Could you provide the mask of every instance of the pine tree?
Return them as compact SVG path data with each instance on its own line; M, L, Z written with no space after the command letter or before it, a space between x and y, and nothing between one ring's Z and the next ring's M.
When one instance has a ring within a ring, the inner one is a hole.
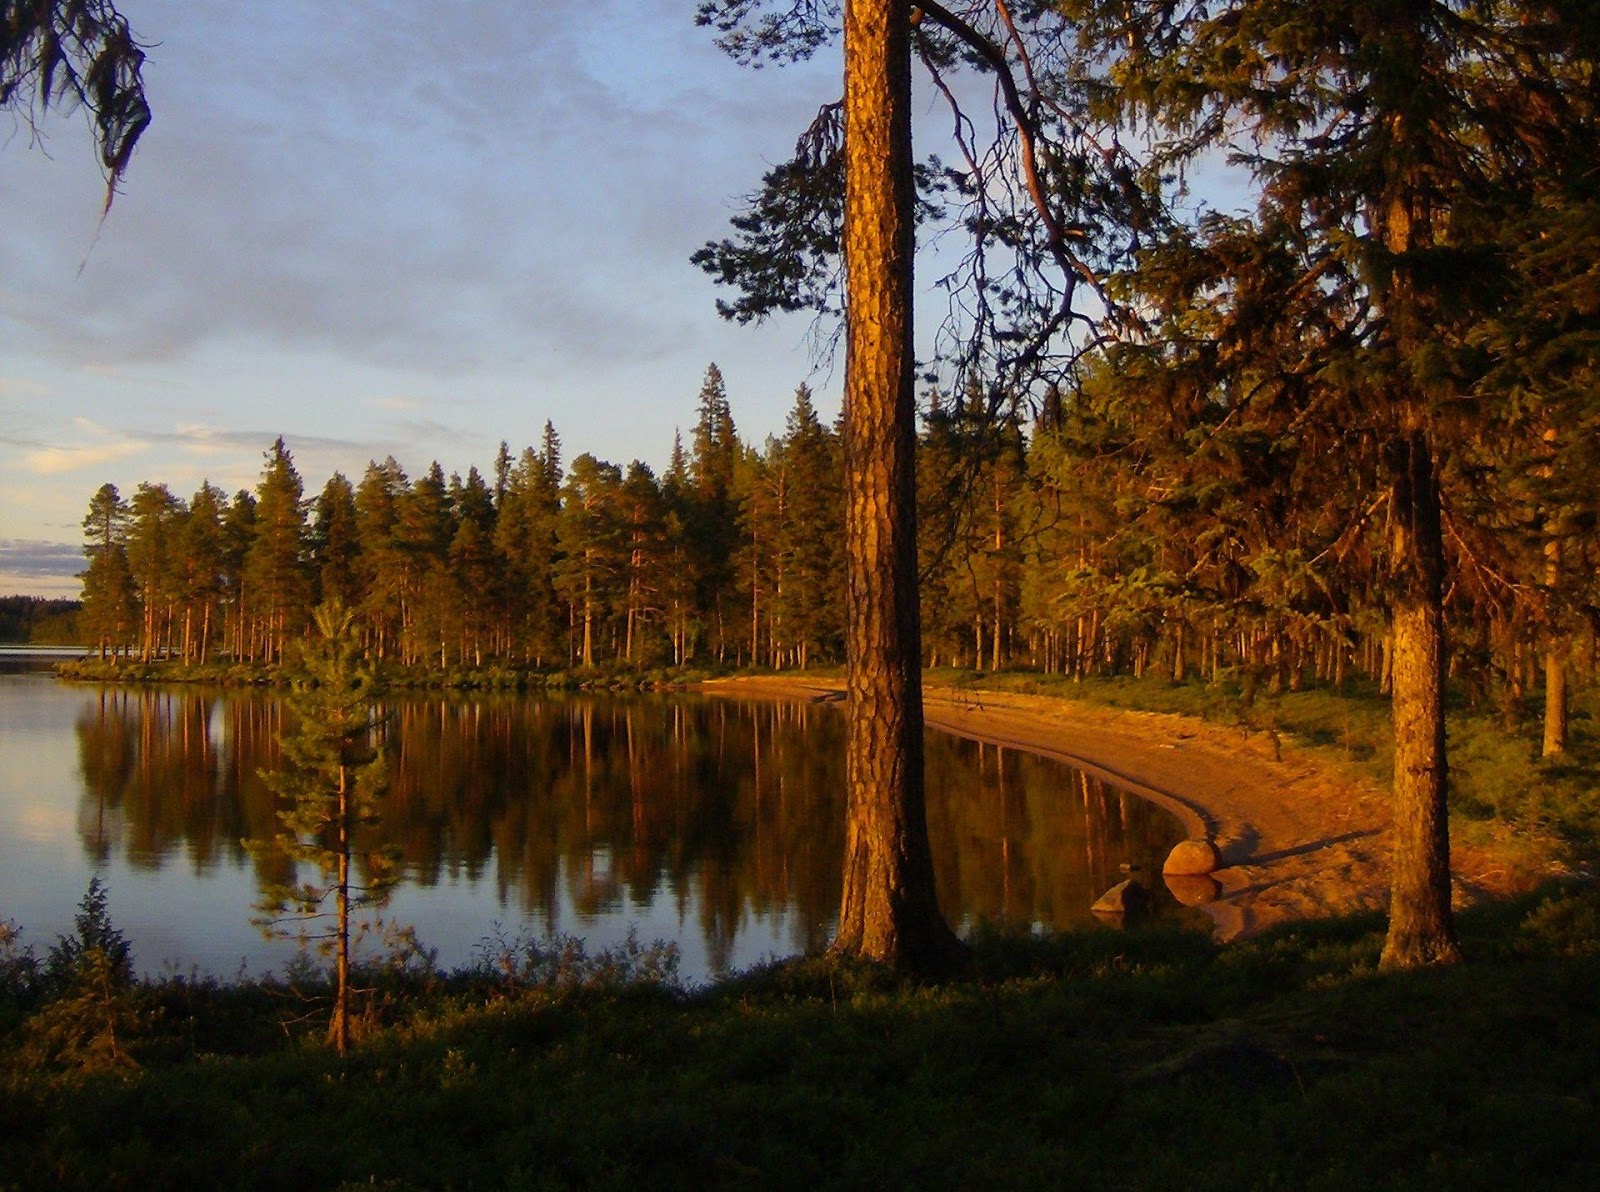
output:
M842 657L843 613L838 581L843 565L843 525L842 468L837 438L818 419L807 386L798 387L780 446L784 487L777 551L782 571L782 584L774 599L784 628L780 638L792 652L795 665L804 668L812 662Z
M570 649L574 659L585 668L595 666L597 639L605 632L607 610L620 604L619 593L625 590L625 534L617 513L623 474L616 466L584 453L574 460L565 486L557 532L562 554L553 577L556 589L570 607L577 636Z
M651 469L636 459L628 467L618 495L617 514L626 554L625 604L618 611L625 623L622 657L631 664L651 661L649 641L650 628L661 618L666 565L662 541L665 511L661 490Z
M328 1037L342 1058L350 1042L351 961L354 946L370 924L359 920L362 911L383 907L397 877L392 852L377 843L373 829L381 820L380 798L388 782L382 751L372 743L380 723L374 710L383 688L371 660L362 656L353 612L335 603L324 603L313 612L313 631L294 659L288 706L292 725L282 739L284 769L264 776L281 801L277 814L282 830L273 840L245 842L256 851L277 850L298 866L295 881L265 889L257 922L267 934L294 937L334 956L336 990Z
M449 549L454 533L447 480L439 463L435 461L396 501L393 542L398 555L402 629L401 658L410 665L437 655L442 656L447 648L452 608L455 603L454 583L449 570Z
M247 488L234 493L223 515L222 563L221 576L224 603L232 623L227 632L229 652L236 661L251 657L246 597L247 593L246 560L255 536L257 502L255 496Z
M255 615L257 635L251 654L268 663L281 661L286 645L304 626L310 586L306 555L306 523L302 481L281 435L266 456L266 462L256 495L254 536L245 559L244 571L248 605Z
M740 449L721 372L714 363L708 366L699 399L697 422L692 438L688 467L692 487L684 511L695 582L695 607L701 622L711 634L719 662L726 660L732 627L729 623L735 579L734 554L742 534L734 490L737 461Z
M179 584L176 560L178 531L185 509L165 485L143 482L138 487L129 508L128 559L138 593L142 627L142 660L149 663L162 648L165 630L169 630L172 611L177 598Z
M1077 96L1059 86L1072 37L1053 7L911 5L905 0L865 0L843 6L845 102L824 107L797 143L794 158L769 172L729 239L707 245L693 259L717 279L744 292L718 309L741 322L803 307L836 314L843 280L846 348L845 450L847 614L851 704L851 831L838 945L843 951L909 963L936 963L953 955L953 938L937 913L926 846L921 786L920 629L916 592L914 359L910 310L916 221L944 221L971 239L971 251L941 284L956 294L940 353L959 370L992 377L991 404L1014 399L1078 354L1079 295L1131 241L1108 230L1108 218L1141 214L1142 199L1114 128L1100 128ZM749 64L804 59L839 35L840 6L820 0L701 0L696 20L717 30L722 48ZM913 43L953 112L965 170L914 162L910 137L910 66ZM964 65L993 76L997 133L985 144L945 75Z
M115 485L106 483L93 496L83 524L86 539L84 551L90 565L83 574L84 629L97 644L100 658L105 659L109 648L114 655L126 642L136 619L134 584L126 551L129 512Z
M695 500L688 460L680 432L675 432L669 466L663 477L664 530L670 553L664 596L675 665L684 666L695 654L701 628L696 602L696 562L691 527L696 524Z
M365 594L361 582L361 551L354 488L342 473L334 472L314 502L307 552L319 603L336 602L349 609L360 608Z
M552 480L550 463L559 468L559 441L552 426L546 423L545 454L526 448L508 477L506 494L500 503L495 528L497 554L504 561L506 576L504 591L508 636L525 659L541 665L559 652L558 600L551 581L557 553L557 520L560 508L560 477Z
M470 657L474 665L481 665L490 639L494 610L501 601L500 588L503 581L504 570L495 550L496 511L492 494L474 466L464 482L452 476L450 502L456 527L449 550L451 575L458 603L457 617L461 627L460 653L463 663Z
M359 557L360 580L365 596L359 611L377 657L383 659L399 651L407 610L407 559L396 535L400 503L409 489L409 479L391 455L382 464L370 462L354 495L357 533L361 548Z
M181 531L179 549L181 598L184 612L182 644L182 656L186 662L205 663L209 654L213 618L222 589L225 551L223 521L227 500L226 492L204 481L190 501Z
M1396 852L1385 966L1402 967L1459 959L1451 915L1443 706L1446 488L1454 454L1484 431L1486 409L1459 401L1476 365L1460 348L1503 291L1493 255L1474 230L1473 208L1510 178L1533 173L1570 131L1561 128L1571 90L1550 49L1575 44L1560 6L1450 0L1418 6L1348 0L1312 6L1285 0L1241 0L1198 6L1158 0L1144 5L1069 5L1089 25L1093 62L1109 65L1123 86L1102 91L1172 129L1176 152L1187 159L1246 133L1257 147L1247 160L1260 193L1255 215L1233 221L1210 216L1198 231L1174 235L1184 262L1161 272L1193 296L1189 319L1223 315L1213 361L1234 380L1237 396L1264 394L1277 409L1298 408L1311 430L1332 424L1352 432L1345 473L1372 479L1353 506L1379 499L1386 508L1386 534L1371 543L1391 624L1395 743ZM1286 314L1310 303L1312 322L1297 326ZM1189 330L1176 321L1167 334L1194 342Z

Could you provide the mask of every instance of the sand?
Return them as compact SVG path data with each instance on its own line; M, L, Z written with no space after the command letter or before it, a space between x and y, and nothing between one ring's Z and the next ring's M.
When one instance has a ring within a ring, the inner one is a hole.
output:
M1208 879L1168 882L1181 901L1201 906L1213 918L1217 938L1230 941L1284 922L1386 908L1392 818L1389 793L1351 768L1283 740L1182 716L1099 708L1057 698L928 686L923 694L929 728L1058 759L1166 807L1179 817L1191 837L1209 839L1220 853L1221 867ZM1459 906L1521 887L1514 868L1487 848L1456 845L1452 851L1455 900ZM711 681L700 686L710 694L813 700L842 698L842 684L803 677L770 676Z

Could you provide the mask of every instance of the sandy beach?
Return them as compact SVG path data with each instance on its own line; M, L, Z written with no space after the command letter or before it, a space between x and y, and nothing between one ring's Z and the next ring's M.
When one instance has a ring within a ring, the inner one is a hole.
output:
M1183 901L1202 901L1220 939L1234 939L1286 921L1384 909L1387 899L1391 812L1389 792L1353 771L1284 741L1187 717L1099 708L1063 699L928 686L923 693L929 728L1061 760L1166 807L1179 817L1192 837L1210 839L1222 856L1213 887L1198 881L1175 891ZM1455 844L1451 853L1456 900L1461 905L1515 888L1510 869L1484 850ZM819 700L841 698L843 684L798 676L762 676L710 681L701 686L708 693L752 697Z

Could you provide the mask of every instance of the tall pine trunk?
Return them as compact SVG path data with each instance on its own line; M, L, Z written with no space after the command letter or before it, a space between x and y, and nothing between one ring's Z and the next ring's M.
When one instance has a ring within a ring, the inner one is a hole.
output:
M1394 788L1395 839L1388 932L1380 967L1402 968L1460 960L1451 909L1447 801L1448 779L1443 700L1446 655L1442 601L1444 563L1440 506L1431 445L1414 411L1407 410L1403 432L1391 448L1391 565L1396 583L1392 621L1392 707L1395 747Z
M1544 660L1544 708L1542 742L1542 756L1547 758L1561 755L1566 751L1568 734L1568 687L1564 646L1553 624L1546 628L1547 641ZM1553 602L1561 584L1561 540L1551 535L1545 544L1546 584Z
M1391 704L1394 730L1394 851L1388 931L1379 967L1391 969L1455 962L1461 958L1452 917L1447 806L1448 774L1444 712L1446 658L1443 606L1444 560L1441 505L1429 409L1411 370L1431 332L1415 278L1417 256L1434 245L1434 210L1425 157L1412 144L1421 132L1407 113L1389 117L1397 169L1375 207L1389 268L1378 289L1396 352L1389 395L1394 413L1394 435L1387 448L1390 489L1389 577L1392 596ZM1413 42L1411 61L1422 61L1422 33L1406 28L1400 42Z
M960 946L938 910L925 817L920 628L916 576L912 312L913 196L911 173L909 6L905 0L848 0L844 16L846 192L844 242L847 273L847 348L845 396L847 641L847 839L842 900L835 952L911 967L942 967L959 955Z
M350 850L349 773L347 767L340 765L337 793L337 836L336 935L336 977L335 1000L329 1034L337 1054L342 1058L347 1054L349 1039L350 914Z

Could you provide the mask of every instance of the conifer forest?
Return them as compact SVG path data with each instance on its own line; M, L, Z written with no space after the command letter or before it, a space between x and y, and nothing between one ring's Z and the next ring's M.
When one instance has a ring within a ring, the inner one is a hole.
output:
M102 654L146 661L275 663L309 629L311 608L332 597L355 609L369 647L395 664L436 670L714 667L804 668L839 664L843 651L841 459L838 428L822 423L802 385L781 436L756 445L741 440L719 370L708 368L692 433L660 477L638 460L625 467L584 454L566 464L555 427L515 455L506 444L486 470L447 477L435 462L413 479L394 458L372 462L357 482L336 473L310 494L282 440L270 446L257 488L229 495L208 485L186 499L147 481L126 498L108 484L92 496L86 521L83 630ZM1393 661L1374 548L1362 540L1385 511L1341 505L1341 488L1313 474L1330 461L1294 445L1334 428L1201 427L1158 440L1127 411L1126 380L1105 369L1069 399L1057 394L1033 417L989 421L975 393L928 397L919 440L921 575L926 665L1077 675L1160 672L1176 679L1236 676L1275 690L1342 682L1355 673L1385 684ZM1574 685L1594 682L1596 590L1593 485L1573 475L1553 438L1537 433L1514 466L1446 471L1445 494L1487 515L1490 482L1503 494L1491 518L1449 522L1451 671L1476 705L1512 707L1569 672Z

